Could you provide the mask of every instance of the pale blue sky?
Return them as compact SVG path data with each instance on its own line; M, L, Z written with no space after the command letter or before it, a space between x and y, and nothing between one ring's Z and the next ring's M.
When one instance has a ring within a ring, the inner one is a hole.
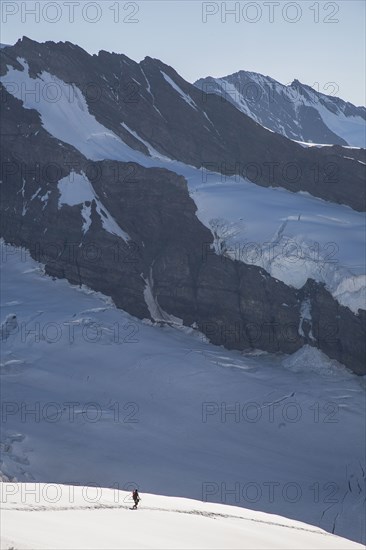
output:
M289 2L285 0L238 1L164 0L127 1L105 0L94 2L87 0L25 1L17 0L2 0L1 29L1 42L11 44L24 34L36 40L72 41L93 54L101 49L123 53L138 62L147 55L158 58L171 65L186 79L191 82L202 76L223 76L241 69L264 73L286 84L297 78L322 92L337 95L358 105L365 105L365 2L361 0L347 0L331 2L327 0ZM28 11L32 9L39 13L39 21ZM69 19L74 9L74 21Z

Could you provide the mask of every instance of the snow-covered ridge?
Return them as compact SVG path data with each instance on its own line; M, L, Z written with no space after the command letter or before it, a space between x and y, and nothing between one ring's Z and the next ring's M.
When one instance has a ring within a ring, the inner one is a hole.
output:
M171 159L170 159L159 152L154 148L153 148L151 144L145 140L136 132L130 128L128 127L126 123L122 122L121 126L126 130L146 147L151 157L158 158L156 159L161 159L169 163Z
M205 503L193 500L144 494L137 511L130 511L132 504L131 493L114 489L48 484L23 484L1 483L2 522L1 549L13 547L19 550L33 548L49 550L120 549L143 548L158 549L256 549L261 550L268 549L330 549L334 550L361 549L362 545L328 533L313 526L279 516L224 505Z
M162 75L166 81L179 95L186 103L192 107L197 110L197 107L195 103L192 98L181 89L164 71L160 71Z
M314 89L295 80L291 85L283 85L270 77L247 71L240 71L233 74L218 78L209 77L200 79L194 84L205 93L215 93L224 97L237 107L241 111L265 127L294 140L313 143L323 143L319 138L327 137L326 144L341 143L366 148L366 111L364 107L357 107L334 96L328 96ZM341 141L334 141L338 137Z

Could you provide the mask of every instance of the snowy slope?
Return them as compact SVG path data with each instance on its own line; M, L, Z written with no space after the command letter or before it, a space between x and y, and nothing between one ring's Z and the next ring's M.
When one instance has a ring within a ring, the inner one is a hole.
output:
M43 275L39 265L28 257L26 251L4 246L2 250L1 276L3 288L1 318L3 339L1 352L2 450L0 469L7 478L22 481L91 484L128 490L136 483L142 492L184 497L243 507L299 520L353 540L365 540L365 498L364 429L365 405L363 379L353 375L314 348L305 347L291 357L260 353L244 354L209 345L197 331L188 328L156 327L138 320L117 309L104 297L86 289L73 288L64 280L54 280ZM33 522L32 515L24 514L21 521ZM282 534L277 546L285 545Z
M133 548L144 549L261 549L337 549L341 550L363 548L361 545L328 533L312 526L278 516L222 505L204 503L192 500L145 494L137 512L131 512L131 493L108 489L95 489L88 487L75 487L64 485L28 484L12 484L4 483L1 487L2 517L3 523L0 546L2 550L13 547L19 550L27 549L64 550L129 549Z
M211 219L222 218L235 236L228 243L229 253L233 258L264 267L272 276L296 287L301 287L308 277L324 283L338 301L356 313L359 308L366 309L366 283L365 268L366 262L364 242L365 228L365 215L348 207L321 200L306 193L293 193L280 188L263 188L245 179L237 177L231 178L191 167L163 156L121 121L121 125L146 146L151 157L131 148L118 137L99 123L89 111L84 97L77 87L73 85L73 96L70 100L70 87L52 75L44 72L36 79L30 78L26 61L18 59L26 70L18 71L9 66L6 79L16 84L8 90L22 100L26 109L35 109L40 113L44 128L58 139L74 146L90 160L110 159L138 163L146 167L156 166L170 169L186 177L192 197L198 208L197 216L209 228ZM61 96L57 102L39 101L36 95L24 94L21 90L48 84L55 81Z
M304 193L291 194L282 189L270 188L260 188L246 181L229 178L223 182L220 176L208 175L206 184L196 180L198 186L194 188L194 180L188 180L192 190L192 195L198 207L198 216L203 223L208 226L213 218L220 218L225 221L231 235L228 240L228 255L235 259L261 266L274 277L298 289L310 278L323 282L338 301L356 313L359 308L366 309L366 280L365 269L366 263L364 242L365 230L365 217L363 213L358 213L349 208L322 201Z
M81 91L75 85L71 86L66 84L55 76L43 71L39 77L35 79L30 78L28 65L25 60L18 58L19 62L23 65L25 71L18 71L10 67L6 76L14 86L14 95L20 99L24 99L24 106L29 109L35 109L40 112L43 125L48 132L59 139L76 147L86 156L95 160L103 160L111 155L115 158L124 158L129 161L135 161L134 151L125 144L119 137L99 123L89 112L87 103ZM54 85L59 95L56 101L45 100L40 94L24 94L24 90L32 85L42 91L45 87Z
M291 139L308 142L350 145L358 147L366 147L366 111L364 107L357 107L334 96L322 94L315 89L303 84L296 80L289 85L283 85L272 78L258 73L242 71L233 74L218 78L209 77L200 79L194 84L200 89L208 93L215 93L224 97L232 103L237 108L260 124L273 131L281 134ZM332 90L330 82L328 89ZM321 137L325 138L324 142Z
M92 185L87 177L83 172L80 174L73 172L58 182L58 189L60 194L58 204L59 208L65 204L71 206L82 204L83 230L85 234L91 224L91 208L90 204L93 200L95 203L96 211L99 215L104 229L109 232L121 238L126 241L130 240L129 235L121 229L102 203L96 195Z

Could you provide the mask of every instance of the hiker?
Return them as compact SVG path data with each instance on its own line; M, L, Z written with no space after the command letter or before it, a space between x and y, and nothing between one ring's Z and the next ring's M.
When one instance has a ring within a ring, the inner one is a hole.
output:
M133 509L137 509L138 504L140 500L141 500L137 489L135 489L132 494L132 497L134 501L134 504Z

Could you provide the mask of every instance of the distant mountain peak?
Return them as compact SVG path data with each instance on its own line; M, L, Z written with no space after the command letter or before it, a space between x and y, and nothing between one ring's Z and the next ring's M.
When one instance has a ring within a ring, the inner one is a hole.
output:
M205 91L223 96L239 110L252 118L265 127L290 139L303 142L361 147L366 147L366 107L359 107L336 96L324 94L295 78L289 85L284 85L270 77L249 71L242 70L227 76L218 78L208 77L197 80L194 85Z

